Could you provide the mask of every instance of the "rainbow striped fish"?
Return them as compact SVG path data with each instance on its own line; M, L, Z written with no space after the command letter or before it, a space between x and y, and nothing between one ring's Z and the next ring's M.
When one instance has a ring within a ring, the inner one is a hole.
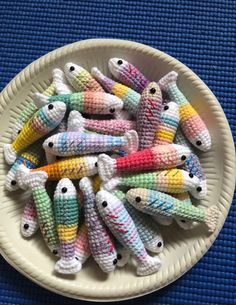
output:
M71 63L67 63L64 67L64 72L67 79L70 85L78 92L84 91L99 92L104 92L104 91L101 85L93 78L89 72L82 67L70 62Z
M150 82L135 66L123 59L119 58L111 58L108 63L109 70L116 79L125 85L135 90L139 93L143 93L142 92L147 86Z
M53 200L55 215L56 226L58 234L60 245L60 260L56 262L55 266L55 270L59 273L66 274L73 274L79 272L81 269L81 263L76 258L75 249L75 245L78 227L79 211L77 197L77 193L76 189L71 181L67 178L62 178L58 183L55 191Z
M212 233L215 231L218 221L219 213L219 209L214 205L207 209L199 208L181 201L171 196L164 193L143 188L134 188L136 189L131 189L126 193L126 197L130 204L139 210L150 215L158 215L158 214L166 216L180 217L183 219L200 222L204 222L208 228L208 231Z
M58 126L62 120L65 114L66 110L66 105L62 102L58 102L51 104L47 105L38 110L29 121L25 124L23 128L12 144L4 144L4 153L5 159L8 164L13 164L16 159L18 154L32 144L47 134Z
M103 87L106 91L113 94L118 97L123 101L124 105L124 110L128 111L130 114L136 117L139 107L140 103L141 95L132 89L113 80L104 75L98 68L94 67L93 67L91 71L92 74Z
M180 124L182 131L189 141L197 148L203 151L208 151L211 147L211 137L209 132L204 122L196 111L183 94L179 89L176 82L178 75L174 70L163 77L158 83L162 90L168 93L169 97L175 102L179 105L180 119Z
M91 252L95 261L96 261L103 272L108 273L114 271L117 263L117 253L113 241L100 216L98 212L95 199L95 195L93 191L92 184L88 177L86 177L80 180L79 186L83 193L84 197L84 206L85 222L88 229L88 236Z
M25 206L24 209L21 221L21 233L23 237L30 237L36 233L39 227L36 208L33 197L31 196L27 201Z
M147 149L153 146L155 136L155 132L160 124L161 120L162 100L162 95L161 91L159 87L156 82L150 82L147 86L142 93L141 98L140 104L137 116L137 130L139 138L139 150Z
M149 256L135 226L134 222L129 214L125 208L121 200L114 195L107 191L103 189L98 192L96 196L97 207L101 216L108 227L113 234L125 248L127 248L135 258L138 264L137 269L137 275L148 275L154 273L158 271L161 265L161 263L158 257L153 257Z

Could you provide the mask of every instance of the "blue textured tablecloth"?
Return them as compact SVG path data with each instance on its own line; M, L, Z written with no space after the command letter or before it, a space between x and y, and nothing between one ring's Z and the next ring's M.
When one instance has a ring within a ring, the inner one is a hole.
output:
M118 38L132 40L150 45L172 55L187 65L198 74L212 90L219 100L228 118L235 139L236 141L236 115L235 111L236 95L236 0L204 0L200 1L180 0L114 1L105 0L55 1L45 0L28 1L0 0L0 27L1 31L0 40L0 90L4 87L13 77L32 61L54 49L66 44L76 41L89 38ZM231 305L236 304L236 211L234 203L225 224L218 238L211 249L193 269L175 283L160 291L138 299L124 302L123 304L179 304L183 305L218 304ZM52 304L81 304L85 302L70 300L47 291L35 285L18 273L0 257L0 304L34 305L39 304L47 305Z

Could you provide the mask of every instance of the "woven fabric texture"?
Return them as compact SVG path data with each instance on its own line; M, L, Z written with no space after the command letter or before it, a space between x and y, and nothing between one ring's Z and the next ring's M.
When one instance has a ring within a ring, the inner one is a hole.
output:
M200 77L213 91L223 107L236 141L236 101L235 71L236 61L235 53L236 35L236 0L143 0L139 1L129 0L88 0L51 0L25 1L6 0L0 2L0 46L0 91L18 73L26 66L36 59L54 49L72 42L89 38L116 38L132 40L153 46L177 58L197 73ZM233 204L222 231L212 247L196 266L180 279L162 290L136 300L124 301L124 305L158 304L183 305L234 304L235 300L236 270L235 264L236 242L236 227L235 223L236 211L235 204ZM0 304L11 305L68 304L72 305L85 304L81 301L70 300L47 291L34 284L17 272L0 257Z

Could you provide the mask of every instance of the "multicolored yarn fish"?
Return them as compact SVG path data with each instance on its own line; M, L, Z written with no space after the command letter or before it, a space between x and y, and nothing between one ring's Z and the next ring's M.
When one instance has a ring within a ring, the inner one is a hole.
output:
M219 214L219 208L215 205L210 207L206 209L202 208L198 208L192 205L190 205L164 193L143 188L134 188L136 189L131 189L126 193L126 197L130 204L139 210L150 215L155 215L160 214L166 216L180 217L182 219L190 220L200 222L204 222L208 228L208 232L214 232L217 225Z
M98 212L95 197L95 195L93 191L92 184L88 177L86 177L80 180L79 186L83 193L84 197L84 208L85 222L88 229L88 236L90 248L92 254L95 261L96 261L103 272L108 273L113 272L117 263L117 253L115 249L113 241L104 224Z
M142 93L143 89L148 85L150 81L134 66L130 63L123 59L119 58L111 58L108 63L109 70L116 79L125 85L135 90L139 93Z
M137 151L138 147L138 136L135 130L125 132L124 136L117 137L105 135L101 135L92 133L68 132L60 133L52 136L45 140L43 144L43 148L45 149L47 158L51 155L58 156L72 156L103 152L108 152L120 149L125 150L128 154Z
M42 172L40 171L46 172L49 180L55 181L59 180L63 178L68 178L72 180L76 180L83 177L92 176L97 173L97 162L98 158L94 155L88 155L83 157L74 157L62 159L50 164L31 170L28 169L28 172ZM17 182L21 188L25 189L24 176L23 174L22 178L19 171L17 174Z
M88 258L91 254L88 237L88 231L87 227L85 223L83 223L79 229L75 243L75 258L79 261L82 266Z
M87 119L82 116L78 111L71 111L69 117L69 118L71 124L73 120L73 124L76 126L77 130L74 131L84 130L84 129L98 133L107 134L107 135L116 136L122 135L126 132L130 130L135 130L136 128L136 123L135 121L127 120L118 120L114 119L106 120L99 120Z
M16 121L12 127L12 139L14 140L21 131L23 127L27 122L34 114L38 109L35 104L34 101L31 101L21 112L16 120ZM55 94L55 89L54 84L50 84L43 92L43 94L47 96L51 96Z
M8 191L14 191L20 188L17 182L16 176L16 172L17 168L20 164L24 164L27 168L32 169L36 168L39 164L44 154L44 152L42 148L42 141L38 141L30 146L17 157L15 161L11 167L5 179L5 186Z
M25 206L24 209L21 221L21 232L22 236L27 238L33 236L31 235L35 234L39 227L37 216L37 213L33 197L31 196L27 201Z
M82 266L80 262L76 257L75 250L75 245L78 227L79 211L77 197L77 192L75 187L71 181L67 178L62 178L58 183L54 194L53 205L54 203L55 218L56 224L60 245L60 260L56 262L55 266L55 270L59 273L66 274L73 274L79 272Z
M160 145L169 144L173 143L177 128L178 128L179 122L179 106L174 102L169 102L168 104L164 105L164 106L161 113L161 118L160 123L156 131L155 132L155 138L153 144L154 145Z
M191 146L186 139L180 130L178 128L175 139L175 143L186 146L187 147L192 151L190 155L186 160L185 164L182 165L181 168L198 177L200 182L197 188L192 190L191 193L192 196L197 199L204 199L207 193L207 182L206 177L201 165L200 161L198 157L192 150Z
M162 90L168 93L171 99L179 105L180 119L180 124L182 131L189 141L197 148L203 151L208 151L211 147L211 137L209 132L205 124L199 115L183 94L179 89L176 83L178 75L174 70L163 77L158 83Z
M177 193L181 193L193 190L194 189L199 186L199 179L186 171L178 169L168 169L170 170L156 171L143 173L124 175L115 177L110 180L106 183L106 187L110 189L114 188L118 186L136 187L149 188L147 189L157 190L163 192L172 193L176 194Z
M27 168L23 165L19 165L17 169L17 175L19 174L24 180L24 185L29 188L32 192L34 202L36 207L39 226L44 239L46 244L52 253L55 255L59 254L59 242L54 215L53 204L45 188L45 184L48 178L47 173L42 171L34 172L29 173Z
M140 104L137 116L137 131L139 138L139 149L141 150L149 148L153 146L155 136L155 132L160 124L161 120L162 100L162 95L161 91L159 87L156 82L150 82L147 86L142 93L141 98Z
M77 65L73 63L67 63L64 67L64 71L67 79L71 86L78 92L86 91L97 92L104 92L104 91L100 84L93 78L89 72L80 66Z
M122 172L130 173L135 172L163 169L175 168L175 167L184 163L187 158L190 154L190 150L184 146L173 144L167 145L160 145L147 149L133 153L130 155L115 159L110 158L108 155L102 154L98 156L98 171L101 179L106 182L113 177L113 176Z
M13 142L12 144L4 144L4 153L5 159L8 164L13 164L16 159L18 154L32 144L42 137L47 134L59 125L63 118L65 114L66 109L66 105L62 102L55 102L55 103L47 105L38 110L28 122L24 126L20 133Z
M118 97L123 101L124 105L124 110L126 110L132 115L136 117L139 107L140 103L141 95L132 89L122 84L118 83L104 75L98 68L94 67L93 67L91 71L92 74L103 87L106 91L113 94Z
M129 204L127 200L126 201L125 193L119 190L114 190L113 193L123 202L124 206L131 217L137 229L139 235L146 249L154 253L159 253L163 251L163 243L164 245L163 239L158 228L156 224L150 220L150 219L146 214L142 213L134 208L133 206Z
M68 84L67 83L65 75L63 71L57 68L55 70L54 68L52 72L53 80L53 84L55 88L56 92L58 95L65 94L70 94L74 92L73 88Z
M48 97L42 94L38 93L35 94L35 104L39 107L41 107L48 104L48 103L52 103L60 101L65 103L69 111L70 110L76 110L83 113L92 114L110 114L114 115L118 111L122 110L123 106L123 101L116 96L112 95L108 93L100 92L78 92L80 93L65 94L61 95L57 95L50 97Z
M139 235L134 222L125 208L121 200L114 195L107 191L103 189L98 192L96 196L97 207L102 218L113 234L125 248L129 249L131 253L135 258L138 264L137 269L137 275L148 275L154 273L158 271L161 265L161 263L158 257L153 257L149 256L141 239Z

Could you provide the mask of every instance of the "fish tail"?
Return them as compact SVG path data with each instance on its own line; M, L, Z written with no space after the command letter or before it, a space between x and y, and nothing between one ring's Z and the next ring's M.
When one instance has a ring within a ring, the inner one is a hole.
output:
M69 260L64 258L62 258L58 261L56 263L54 268L56 272L63 274L73 274L78 273L81 269L82 267L81 262L74 257Z
M161 90L166 91L168 91L169 87L174 84L176 83L178 75L179 74L174 71L171 71L159 80L158 85L160 86Z
M27 187L25 183L25 177L30 173L30 169L28 169L25 165L21 164L22 165L19 165L16 171L16 179L18 184L20 188L25 190L26 188L27 190Z
M101 187L106 190L109 191L111 191L117 188L117 187L121 182L122 178L118 177L115 177L111 179L105 183L103 183Z
M98 172L100 177L102 181L106 182L113 177L116 172L115 166L116 162L116 160L112 159L112 158L105 154L100 154L98 157Z
M53 69L52 73L53 79L53 83L55 87L57 94L61 95L62 94L71 94L73 91L70 85L68 85L66 79L65 75L63 71L57 68L55 69Z
M149 251L155 253L159 253L163 251L163 246L164 244L163 239L160 233L158 231L156 235L152 240L151 240L147 242L144 243L145 248Z
M205 223L208 228L208 231L212 233L215 231L218 222L219 214L219 210L217 206L215 205L207 209L205 215Z
M124 145L123 149L128 153L132 153L137 151L138 150L139 142L138 135L136 131L132 130L128 131L124 134Z
M17 181L20 187L24 189L29 188L27 187L33 188L42 186L43 188L46 182L48 178L48 174L46 172L42 171L30 172L31 171L24 166L25 165L20 165L17 169Z
M159 258L158 257L154 257L148 256L148 257L147 261L140 263L137 268L137 274L141 276L149 275L154 273L158 271L159 270L161 266L161 262Z
M13 148L11 144L5 144L3 148L4 150L4 157L6 162L10 165L12 165L15 161L17 157L17 155Z
M79 111L74 110L72 111L71 111L69 115L67 125L68 123L67 130L67 131L71 131L80 132L84 131L85 120Z
M48 96L45 95L41 93L36 92L34 95L34 102L37 108L40 108L48 104L49 103Z

